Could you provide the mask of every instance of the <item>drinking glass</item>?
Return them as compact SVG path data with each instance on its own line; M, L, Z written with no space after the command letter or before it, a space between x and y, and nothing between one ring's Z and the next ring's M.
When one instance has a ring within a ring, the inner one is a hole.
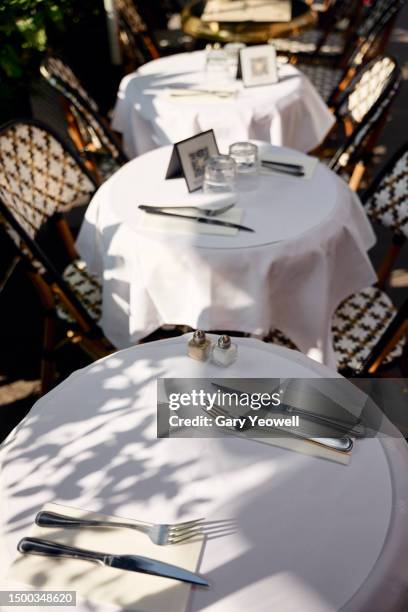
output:
M224 50L227 56L228 68L231 78L236 79L238 70L239 54L241 49L245 48L246 45L244 43L235 42L231 43L227 43L224 47Z
M208 158L205 167L203 189L205 193L231 193L235 191L236 169L236 165L233 159L227 155L216 155Z
M206 79L211 84L219 84L231 80L229 70L227 53L222 49L214 49L207 50L205 71L206 73Z
M235 161L238 174L253 175L257 175L259 171L259 164L258 149L257 145L247 142L237 142L229 146L229 154Z

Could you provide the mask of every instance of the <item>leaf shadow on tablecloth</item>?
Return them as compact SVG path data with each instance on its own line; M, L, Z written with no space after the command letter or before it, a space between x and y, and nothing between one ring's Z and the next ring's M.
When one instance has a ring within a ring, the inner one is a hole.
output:
M20 501L15 506L21 508L6 518L5 534L20 533L29 528L42 505L48 501L80 507L113 515L123 507L129 508L129 502L143 503L159 491L165 508L165 501L175 497L181 485L177 480L177 475L191 469L194 462L179 457L170 459L167 465L156 467L151 463L147 452L156 442L156 427L155 398L149 408L137 406L142 387L156 380L163 372L154 364L146 364L152 373L140 382L132 381L123 371L123 361L119 353L112 368L112 358L86 368L86 385L90 394L84 394L75 383L84 377L80 370L68 379L70 405L59 406L59 397L64 383L38 403L5 442L2 448L2 473L8 497ZM107 367L113 388L103 390L103 406L99 406L95 394L103 382ZM150 520L150 516L136 518Z

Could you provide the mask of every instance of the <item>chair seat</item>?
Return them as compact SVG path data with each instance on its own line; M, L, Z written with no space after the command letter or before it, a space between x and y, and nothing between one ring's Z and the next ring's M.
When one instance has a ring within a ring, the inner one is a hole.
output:
M102 310L102 289L99 280L88 272L84 261L77 259L69 264L65 269L62 276L84 308L93 319L98 322L100 318ZM60 302L57 306L57 313L60 318L67 322L74 323L75 319L71 315L64 305Z
M321 65L303 63L297 62L296 67L310 80L321 96L324 101L328 101L342 79L343 74L343 70Z
M295 37L281 38L275 38L270 41L279 53L297 54L302 53L312 54L316 51L318 43L323 35L322 31L317 29L312 29L301 33ZM342 33L336 32L332 32L328 36L325 42L318 53L337 56L343 52L344 48L344 39Z
M332 323L333 343L338 370L352 369L357 372L361 367L395 315L396 310L387 294L374 287L369 287L359 292L354 294L342 302L335 312ZM293 342L279 330L272 330L267 337L267 341L292 349L299 350ZM383 362L387 364L401 356L404 348L404 339L402 339L387 356Z
M336 310L332 324L333 343L336 355L338 369L350 368L354 370L359 370L379 339L385 331L391 321L396 314L396 310L387 294L375 287L369 287L345 299ZM389 363L402 355L404 344L403 338L387 356L383 363Z

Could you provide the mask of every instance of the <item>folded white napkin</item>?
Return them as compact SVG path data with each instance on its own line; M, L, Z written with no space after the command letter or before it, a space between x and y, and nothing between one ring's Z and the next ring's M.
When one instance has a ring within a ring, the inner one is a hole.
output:
M259 154L262 161L267 161L303 165L304 176L297 178L302 178L308 180L312 177L319 162L317 158L300 153L273 152L260 150ZM262 168L262 174L272 174L272 170ZM277 172L274 172L274 175L278 175L286 177L290 175Z
M16 558L8 573L7 578L43 590L74 590L85 599L91 602L100 602L139 612L156 612L161 609L170 612L182 612L186 609L191 586L187 584L155 576L110 568L106 566L79 560L17 554ZM196 572L203 543L203 536L198 536L179 545L157 546L143 533L130 529L123 528L107 529L60 529L44 528L33 524L29 536L53 541L81 548L116 554L135 554L163 561ZM75 508L54 504L46 504L42 509L78 518L121 520L117 517L108 517L91 513ZM166 521L165 514L162 522Z
M145 204L152 206L169 207L173 206L180 207L196 207L206 209L216 210L237 202L238 197L236 193L214 194L205 193L201 190L191 193L180 193L180 196L169 197L166 193L160 194L156 197L151 198ZM178 212L177 210L171 211L174 212Z

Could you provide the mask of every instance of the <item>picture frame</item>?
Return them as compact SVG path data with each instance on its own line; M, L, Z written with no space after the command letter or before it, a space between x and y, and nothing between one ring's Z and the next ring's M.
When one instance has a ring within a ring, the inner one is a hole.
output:
M278 76L276 50L271 44L257 45L245 48L240 50L239 61L239 72L243 82L244 87L253 87L273 84L278 82Z
M208 158L214 155L219 155L219 151L214 132L211 128L210 130L200 133L189 138L175 143L173 149L165 179L180 177L184 177L188 190L190 193L201 188L204 180L204 172L205 164Z

